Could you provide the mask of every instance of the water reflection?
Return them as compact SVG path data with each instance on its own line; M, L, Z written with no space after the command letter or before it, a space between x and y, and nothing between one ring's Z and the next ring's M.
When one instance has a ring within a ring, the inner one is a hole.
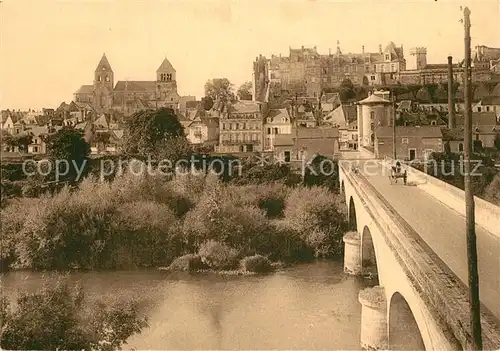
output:
M135 298L140 304L142 311L149 316L150 327L129 340L129 346L139 349L351 349L359 349L359 340L361 311L357 298L359 289L367 286L371 282L345 276L341 262L324 262L297 266L268 276L252 277L226 277L210 275L168 274L156 271L143 271L71 274L71 280L81 281L91 298L109 301L120 299ZM12 272L3 277L4 293L14 297L18 288L36 290L41 282L41 275L32 273ZM54 279L53 275L44 279Z

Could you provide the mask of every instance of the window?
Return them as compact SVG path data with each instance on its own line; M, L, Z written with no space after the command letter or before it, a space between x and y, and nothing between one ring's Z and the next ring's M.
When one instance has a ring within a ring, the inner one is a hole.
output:
M35 146L33 149L33 151L34 153L38 153L38 146Z
M390 60L390 55L388 54L385 55L385 60L388 61Z
M101 80L101 76L98 76L98 81L101 82L102 78Z
M371 75L371 79L373 82L376 78L374 75Z
M110 80L109 76L106 75L105 80L107 82L111 81Z
M270 135L271 133L271 128L267 128L267 134Z
M284 154L284 161L286 162L290 162L291 158L291 152L289 151L285 151Z
M370 111L370 119L373 120L374 120L375 116L375 112L374 111Z
M477 107L477 112L481 112L481 107Z
M434 126L436 125L436 121L431 121L431 125Z
M172 74L168 73L170 74L166 74L166 79L167 81L171 81L172 79Z
M489 112L490 111L490 107L488 106L486 106L486 111Z
M408 144L409 142L408 138L402 138L402 142L401 140L402 144Z
M277 134L279 134L278 129L279 128L274 128L274 132L275 136Z

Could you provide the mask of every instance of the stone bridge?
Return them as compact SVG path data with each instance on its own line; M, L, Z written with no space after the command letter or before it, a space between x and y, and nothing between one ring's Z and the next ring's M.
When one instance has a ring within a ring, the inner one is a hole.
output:
M379 282L376 287L363 290L359 294L359 300L362 305L361 347L371 349L442 350L472 349L469 316L465 230L465 220L460 209L456 191L433 183L422 175L409 173L409 185L390 184L387 169L382 160L367 159L370 155L350 153L350 160L345 154L339 165L341 193L345 196L348 211L350 231L344 236L345 248L345 272L352 274L366 274L374 276ZM491 221L500 220L499 207L479 202L476 206L476 212L482 212L476 216L478 248L483 346L485 350L500 349L500 227L491 225Z

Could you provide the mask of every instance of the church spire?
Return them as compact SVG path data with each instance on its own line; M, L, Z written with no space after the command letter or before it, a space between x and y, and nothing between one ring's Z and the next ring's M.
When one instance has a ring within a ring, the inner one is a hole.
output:
M98 72L102 71L104 70L113 72L110 64L107 58L105 53L104 52L97 67L95 71Z

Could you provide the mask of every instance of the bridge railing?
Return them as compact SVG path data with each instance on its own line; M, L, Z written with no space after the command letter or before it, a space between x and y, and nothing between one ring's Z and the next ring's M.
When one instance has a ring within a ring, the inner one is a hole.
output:
M472 349L472 338L470 334L469 319L468 291L463 283L459 279L419 236L415 231L368 181L361 173L353 172L344 164L340 164L340 170L345 175L344 180L349 182L360 198L364 203L365 208L374 219L382 235L417 292L428 307L435 320L441 327L452 344L459 342L456 348L467 349ZM500 349L500 326L497 319L487 311L483 310L481 315L483 330L483 341L484 349Z
M466 211L465 204L465 192L459 188L440 180L409 165L403 164L402 167L408 171L408 181L415 184L420 188L446 205L464 216ZM476 224L480 226L495 236L500 237L500 207L475 196L475 218ZM394 163L393 159L389 157L385 157L381 162L384 167L389 167Z

